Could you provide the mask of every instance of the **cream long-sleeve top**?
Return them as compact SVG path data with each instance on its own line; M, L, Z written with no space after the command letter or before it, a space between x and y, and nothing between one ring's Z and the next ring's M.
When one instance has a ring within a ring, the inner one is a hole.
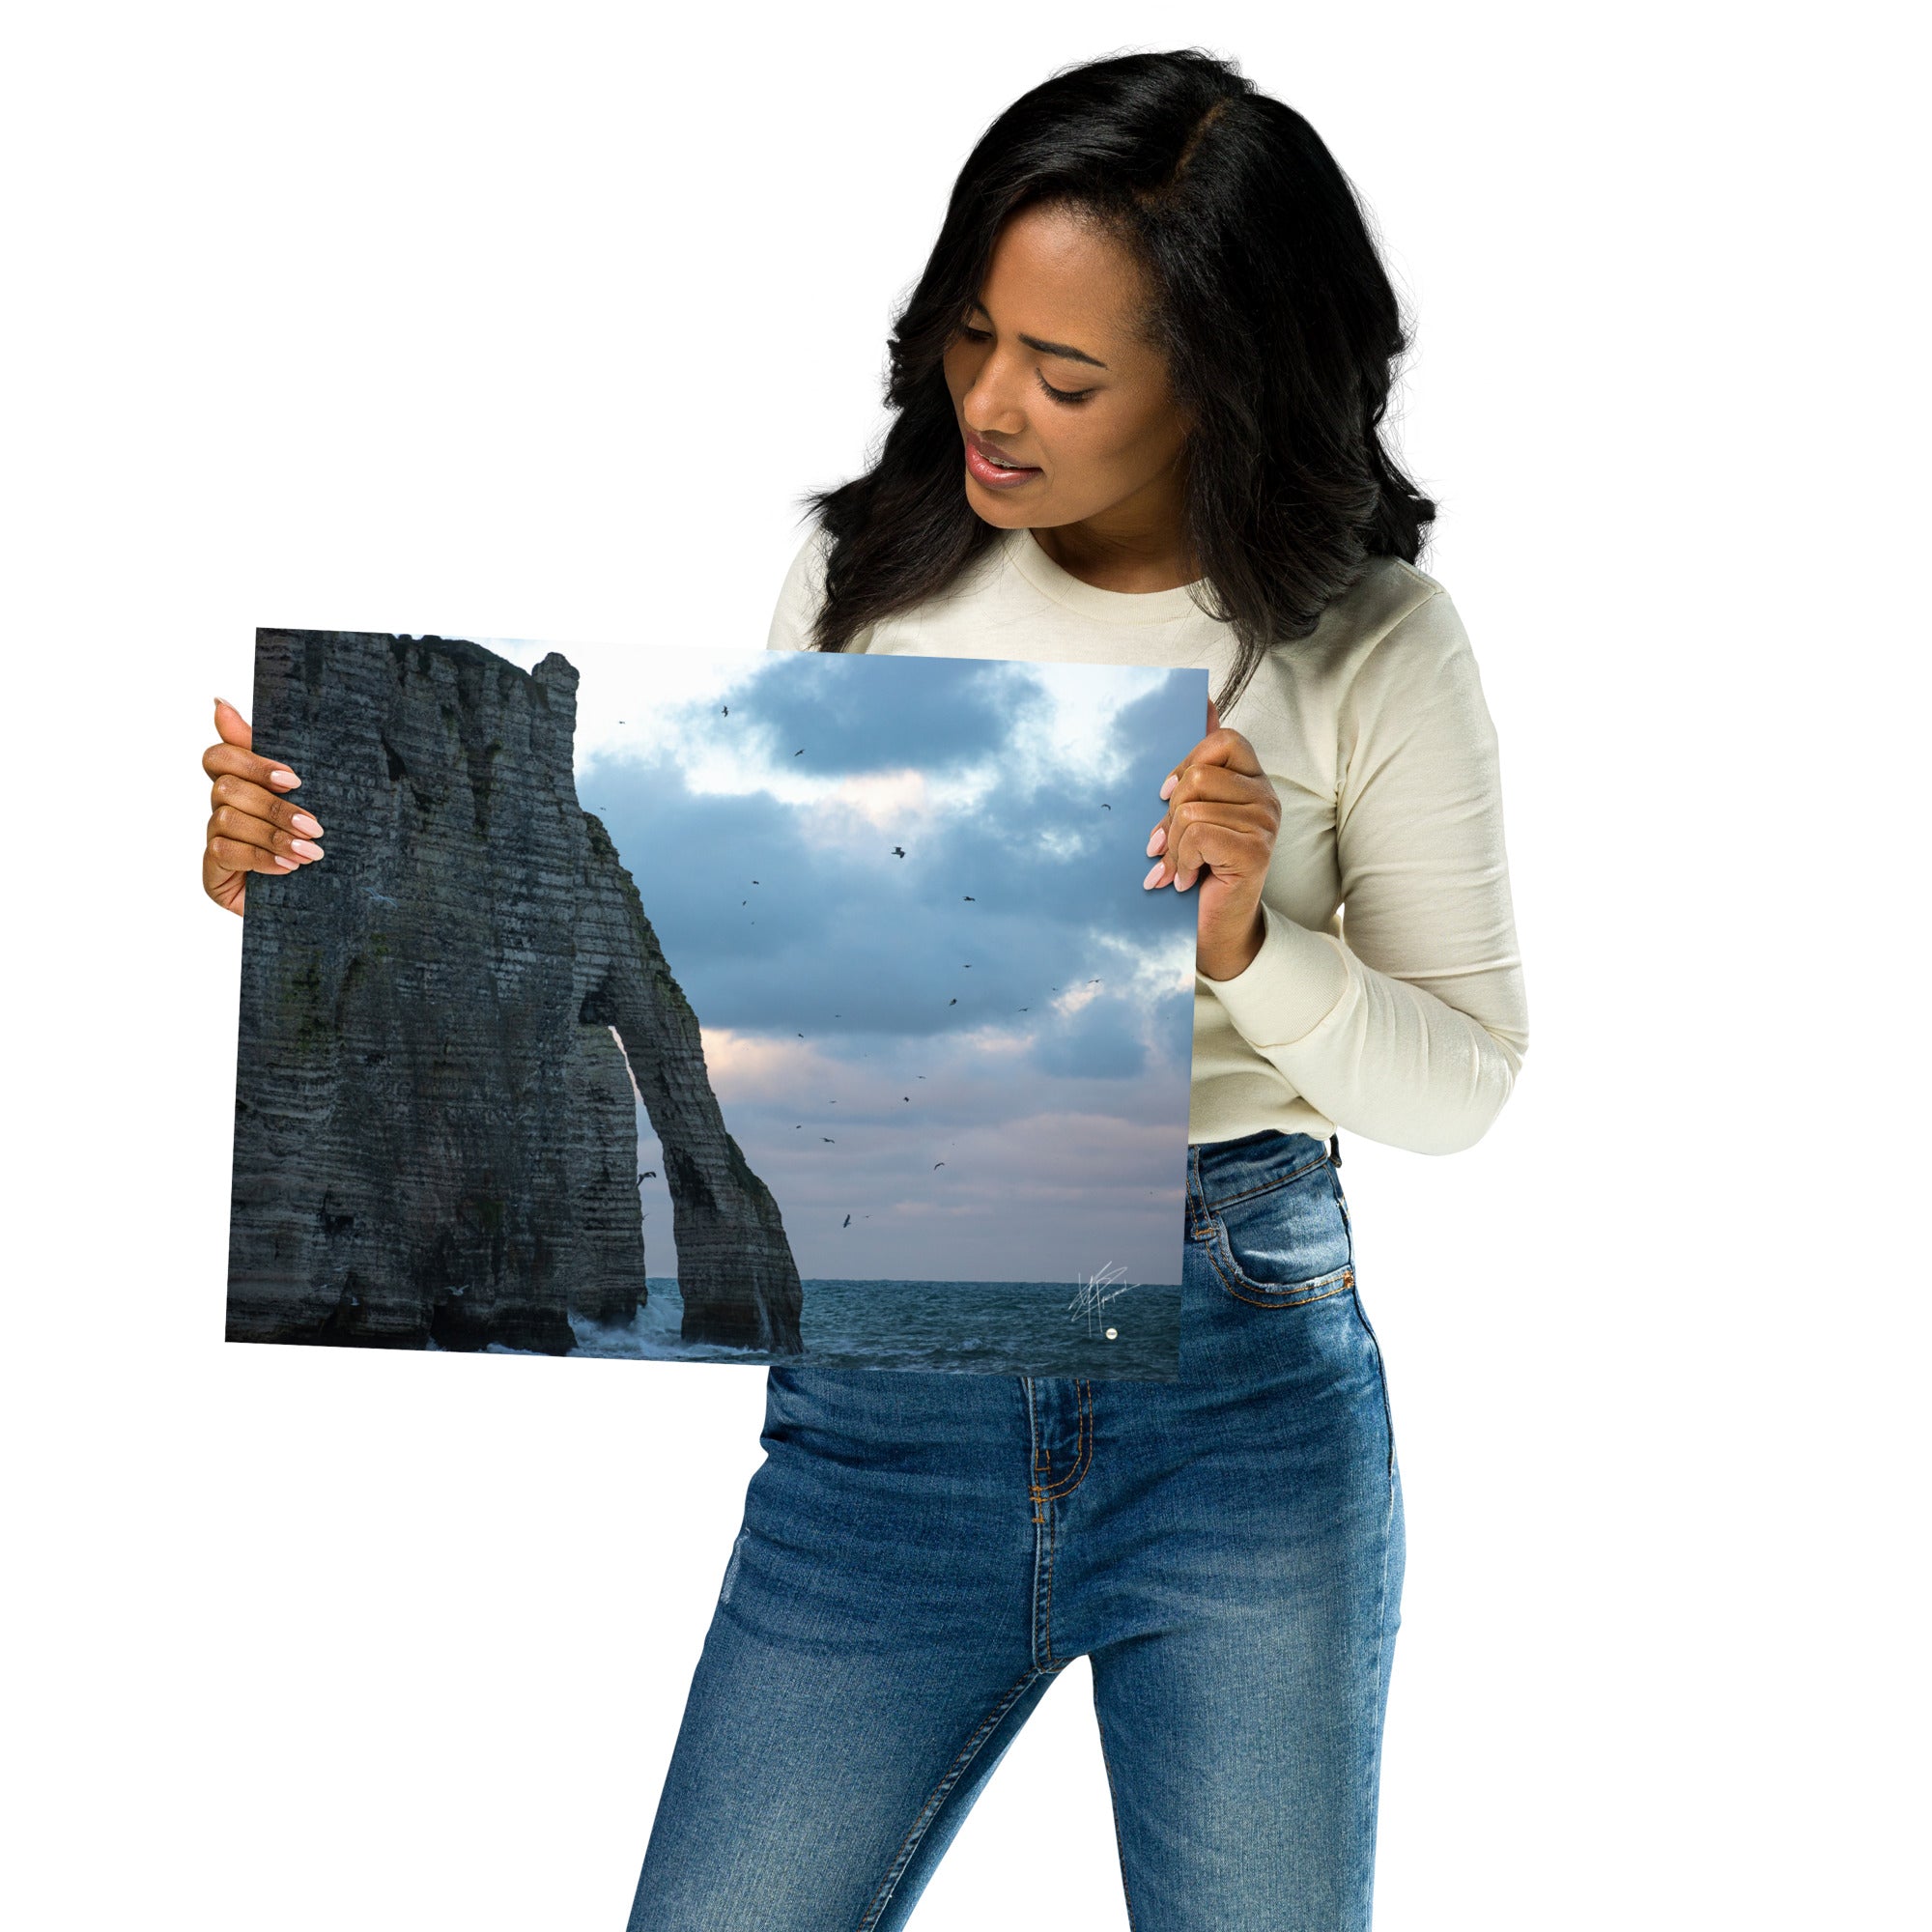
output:
M1337 1127L1420 1153L1457 1152L1481 1139L1508 1097L1527 1048L1527 1010L1506 863L1497 740L1467 635L1444 586L1407 563L1382 556L1327 608L1309 638L1272 649L1221 722L1248 738L1282 805L1281 822L1261 899L1265 939L1251 964L1228 980L1196 974L1188 1142L1226 1141L1268 1128L1327 1138ZM941 595L865 629L848 649L912 655L1205 668L1217 694L1235 663L1233 631L1201 611L1187 586L1140 594L1100 589L1065 571L1025 527L1007 532ZM823 595L827 535L815 524L788 568L769 631L768 649L806 649Z

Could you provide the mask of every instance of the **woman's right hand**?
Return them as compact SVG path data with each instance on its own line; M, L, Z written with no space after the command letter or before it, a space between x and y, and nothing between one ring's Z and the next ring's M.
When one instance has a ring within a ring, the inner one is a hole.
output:
M247 874L252 870L283 874L323 858L322 825L283 795L298 786L301 780L286 766L253 752L251 727L235 707L217 697L213 716L219 741L205 752L201 767L213 781L203 867L203 889L215 903L239 915L243 913Z

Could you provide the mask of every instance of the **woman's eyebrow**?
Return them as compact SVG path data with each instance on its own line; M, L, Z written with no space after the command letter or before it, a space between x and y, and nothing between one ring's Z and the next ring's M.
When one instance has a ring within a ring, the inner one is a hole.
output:
M1042 353L1073 360L1103 369L1109 366L1102 361L1072 346L1049 342L1021 332L1017 339L1027 346ZM990 319L990 314L980 302L976 301L969 305Z

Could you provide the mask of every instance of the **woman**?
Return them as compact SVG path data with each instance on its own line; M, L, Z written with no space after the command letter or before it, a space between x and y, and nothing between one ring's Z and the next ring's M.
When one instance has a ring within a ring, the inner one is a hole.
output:
M878 1932L900 1925L991 1771L1056 1674L1089 1657L1131 1923L1142 1932L1369 1925L1381 1735L1404 1569L1402 1494L1381 1356L1359 1292L1335 1126L1427 1153L1474 1144L1507 1099L1527 1040L1503 841L1496 744L1469 644L1444 588L1413 566L1433 509L1388 457L1378 432L1403 336L1396 299L1347 182L1308 124L1215 59L1193 51L1108 58L1057 75L1014 103L975 148L892 343L891 432L868 473L810 499L817 518L781 588L770 646L1207 667L1214 682L1207 731L1150 800L1147 886L1200 894L1180 1374L1174 1384L771 1367L764 1441L635 1891L630 1932ZM321 834L225 713L204 872L210 894L238 907L247 872L318 862Z

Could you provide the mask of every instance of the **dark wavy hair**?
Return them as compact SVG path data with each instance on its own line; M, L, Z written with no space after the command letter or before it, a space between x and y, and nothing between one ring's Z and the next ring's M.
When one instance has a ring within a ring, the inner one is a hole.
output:
M1201 608L1236 633L1236 664L1217 702L1225 713L1272 646L1308 636L1329 601L1356 582L1373 554L1416 561L1435 509L1383 448L1381 426L1398 360L1409 346L1398 301L1354 190L1309 122L1215 56L1186 49L1116 55L1061 71L1015 100L985 131L962 167L927 264L893 325L885 400L893 414L873 468L844 484L800 497L829 534L825 594L810 647L843 651L866 626L940 592L1006 531L978 517L963 490L961 441L941 358L980 289L1002 223L1028 205L1056 205L1101 224L1140 264L1151 298L1137 327L1164 358L1177 402L1192 424L1185 458L1185 530L1212 599Z

